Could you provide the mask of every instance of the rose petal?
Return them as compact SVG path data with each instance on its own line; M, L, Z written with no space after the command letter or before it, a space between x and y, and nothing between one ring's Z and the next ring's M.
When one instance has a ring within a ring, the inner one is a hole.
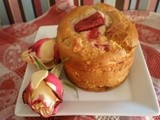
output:
M45 80L46 83L51 89L55 91L59 98L62 99L63 91L63 87L61 82L56 76L51 73L49 73Z
M40 44L42 45L38 48L39 50L40 51L36 51L38 52L36 53L39 58L40 58L43 63L47 63L53 60L54 56L54 50L55 40L51 39L47 39L47 40L42 43L44 44Z
M39 85L42 80L43 82L43 78L44 80L48 75L48 71L46 70L41 70L34 72L31 77L31 82L30 86L31 84L31 89L36 89Z
M28 48L31 49L33 51L37 52L37 51L43 42L44 42L49 39L51 38L43 38L41 39L36 42L31 46Z

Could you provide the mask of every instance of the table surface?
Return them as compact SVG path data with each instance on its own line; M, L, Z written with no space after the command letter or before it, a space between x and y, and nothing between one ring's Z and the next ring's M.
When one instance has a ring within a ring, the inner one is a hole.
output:
M21 60L21 53L30 46L33 42L35 38L37 31L40 26L49 25L57 25L63 16L69 12L73 7L68 7L63 10L59 10L57 5L50 8L45 14L38 18L29 22L25 23L20 23L12 25L0 31L0 119L3 120L31 120L44 119L39 117L38 118L28 117L24 118L20 117L14 115L14 111L17 98L19 91L23 78L26 67L26 63ZM160 14L156 13L144 11L123 11L136 25L139 34L139 38L140 42L146 62L154 85L158 100L159 103L160 99L160 67L157 65L160 65ZM60 117L53 117L47 119L62 120L106 120L144 120L148 119L159 120L160 116L147 116L143 117L137 116L138 117L126 116L64 116Z

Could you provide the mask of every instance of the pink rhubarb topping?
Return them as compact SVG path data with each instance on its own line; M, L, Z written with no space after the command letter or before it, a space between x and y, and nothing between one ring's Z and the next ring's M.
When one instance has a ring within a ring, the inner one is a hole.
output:
M98 27L104 24L104 19L99 12L97 12L88 17L81 20L74 26L74 30L77 32L80 32L90 30L96 27Z

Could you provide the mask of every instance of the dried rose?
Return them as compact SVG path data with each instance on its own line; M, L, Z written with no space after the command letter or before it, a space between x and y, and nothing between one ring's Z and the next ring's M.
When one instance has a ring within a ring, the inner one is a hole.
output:
M35 72L34 72L31 77L31 80L29 84L26 88L23 93L23 99L24 103L28 104L31 108L42 116L45 117L49 117L57 113L62 102L63 90L62 84L60 80L54 75L46 70L40 70Z
M22 54L22 59L27 62L29 63L33 63L34 61L30 56L30 54L34 55L43 63L48 63L52 61L59 61L60 57L56 54L59 54L57 48L56 50L54 49L58 47L55 47L56 43L54 39L48 38L44 38L42 39L41 39L36 42L31 46L30 46L28 50L24 51ZM57 58L58 56L59 58Z

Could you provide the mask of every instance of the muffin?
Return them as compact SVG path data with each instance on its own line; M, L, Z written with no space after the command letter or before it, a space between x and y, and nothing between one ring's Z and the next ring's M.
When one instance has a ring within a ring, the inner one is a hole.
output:
M134 51L138 43L138 36L137 31L135 26L122 12L111 6L103 3L99 3L91 6L79 6L73 10L63 18L58 27L57 32L57 41L59 49L61 59L64 64L64 70L66 75L71 82L77 86L85 90L92 91L97 91L97 92L109 90L118 86L125 81L134 60Z

